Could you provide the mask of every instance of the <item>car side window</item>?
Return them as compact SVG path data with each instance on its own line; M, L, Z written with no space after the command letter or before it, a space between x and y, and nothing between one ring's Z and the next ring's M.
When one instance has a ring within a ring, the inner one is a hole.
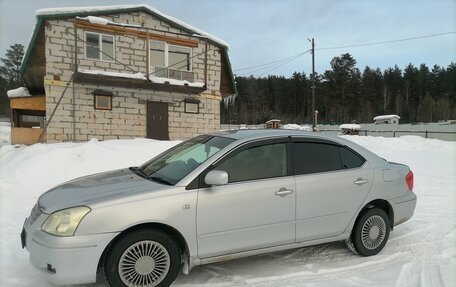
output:
M292 147L293 167L295 175L307 174L314 173L339 170L342 169L341 159L338 146L324 143L310 142L293 142Z
M365 159L349 149L345 147L340 147L340 154L342 163L342 167L345 169L355 168L359 167L363 165L365 161Z
M215 167L216 170L222 170L227 172L229 176L229 183L278 177L285 176L287 175L287 154L286 143L276 143L252 147L241 151L238 153L226 159Z

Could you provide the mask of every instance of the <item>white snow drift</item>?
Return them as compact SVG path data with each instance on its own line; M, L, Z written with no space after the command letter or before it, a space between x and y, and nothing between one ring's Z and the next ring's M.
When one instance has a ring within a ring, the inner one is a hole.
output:
M174 286L224 287L229 286L283 287L314 286L398 286L456 286L454 271L456 267L456 176L456 143L409 136L394 138L346 136L350 139L372 150L387 160L408 164L415 174L415 191L418 197L418 202L414 217L409 221L395 228L385 249L377 256L361 257L351 253L343 243L332 243L194 268L189 276L180 275ZM80 176L96 172L141 164L153 156L177 143L173 142L137 139L99 142L95 140L85 143L36 144L32 146L7 146L0 147L0 286L14 287L19 286L52 287L28 262L28 253L20 248L19 236L23 222L39 195L56 184Z

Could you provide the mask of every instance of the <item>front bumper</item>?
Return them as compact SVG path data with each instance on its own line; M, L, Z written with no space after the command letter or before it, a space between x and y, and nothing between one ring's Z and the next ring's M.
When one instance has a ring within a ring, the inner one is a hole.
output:
M394 212L394 226L398 225L405 222L410 219L413 215L416 207L417 199L416 194L411 191L410 191L404 196L403 196L396 198L392 200L391 201Z
M96 282L96 274L99 261L104 250L109 243L118 233L110 233L64 237L54 236L44 232L40 229L47 215L42 214L33 224L29 224L26 219L23 230L25 239L25 246L30 254L30 260L31 264L40 270L46 276L48 280L55 284L75 284L92 283Z

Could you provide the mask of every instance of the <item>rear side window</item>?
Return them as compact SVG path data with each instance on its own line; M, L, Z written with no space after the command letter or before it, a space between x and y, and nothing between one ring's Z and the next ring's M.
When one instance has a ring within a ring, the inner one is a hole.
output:
M363 165L365 161L365 159L360 156L349 149L345 147L340 147L340 154L342 162L342 167L345 169L355 168L359 167Z
M322 172L338 170L342 169L341 159L338 146L329 144L309 142L293 142L293 164L294 172L296 175Z

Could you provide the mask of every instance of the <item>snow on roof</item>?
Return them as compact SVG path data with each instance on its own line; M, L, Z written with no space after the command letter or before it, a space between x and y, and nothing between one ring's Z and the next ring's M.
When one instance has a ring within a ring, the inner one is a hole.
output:
M152 13L169 20L169 21L174 23L194 32L195 34L204 36L213 41L227 48L228 50L229 46L228 43L223 40L208 33L173 17L166 14L150 6L145 4L134 4L130 5L120 5L102 6L80 7L72 7L50 8L40 9L36 11L36 16L47 16L67 14L82 13L86 14L88 13L99 12L116 10L139 9L146 9Z
M393 115L383 115L377 116L373 118L374 121L381 120L395 119L400 119L400 116L392 114Z
M114 77L126 78L144 80L148 80L143 74L139 72L131 74L132 73L127 73L113 72L97 70L78 69L78 72L86 74L96 75L100 75ZM165 78L161 77L151 76L150 79L151 83L167 84L183 86L196 87L204 87L204 83L196 82L189 82L185 80L180 80L169 78Z
M164 84L168 83L168 84L184 86L197 87L204 87L204 83L196 82L189 82L185 80L180 80L169 78L158 77L154 76L150 76L150 78L151 82L155 83Z
M281 120L277 119L272 119L265 122L267 124L268 123L277 122L281 122Z
M139 25L135 25L126 23L122 23L114 22L108 19L100 17L92 16L88 16L86 17L77 17L77 19L85 20L90 22L91 23L105 25L109 24L118 26L129 27L134 27L138 28L142 27Z
M361 126L356 124L343 124L339 126L340 129L353 130L360 130L361 128Z
M111 72L96 70L78 69L78 72L86 74L99 75L109 76L114 77L126 78L137 79L146 80L146 77L141 73L140 72L132 74L130 73Z
M23 87L20 87L15 89L9 90L8 89L7 94L9 98L27 97L31 96L27 88Z
M307 131L313 131L312 127L308 125L301 125L303 126L296 124L288 124L284 126L281 128L286 129L300 130Z

